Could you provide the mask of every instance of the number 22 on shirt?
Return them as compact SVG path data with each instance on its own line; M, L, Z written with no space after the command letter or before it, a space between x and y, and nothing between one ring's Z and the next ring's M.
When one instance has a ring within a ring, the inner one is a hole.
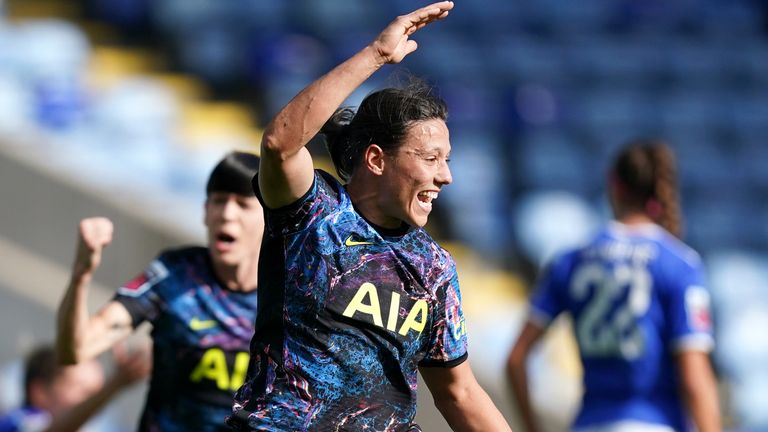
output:
M627 263L617 263L608 269L603 262L593 262L582 263L574 272L569 288L571 297L577 302L586 301L583 309L575 319L576 333L583 356L594 357L619 357L631 360L641 355L645 344L642 332L638 325L638 320L648 311L652 286L652 279L646 266Z

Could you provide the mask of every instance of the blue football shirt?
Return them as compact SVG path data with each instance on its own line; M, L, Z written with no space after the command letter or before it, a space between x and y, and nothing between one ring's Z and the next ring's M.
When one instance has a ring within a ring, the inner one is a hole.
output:
M632 420L669 426L677 430L689 430L679 390L679 380L674 354L682 350L711 350L713 343L709 296L704 280L701 260L697 253L655 224L632 227L613 222L585 247L566 253L553 262L540 280L531 300L531 319L544 327L561 312L571 313L584 371L584 391L582 407L575 421L574 427L594 425L624 420Z

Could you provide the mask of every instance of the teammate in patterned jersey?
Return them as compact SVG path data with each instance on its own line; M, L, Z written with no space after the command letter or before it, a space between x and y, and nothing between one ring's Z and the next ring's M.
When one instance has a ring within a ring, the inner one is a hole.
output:
M94 359L70 366L58 366L54 346L43 345L30 352L25 361L24 386L24 405L0 416L0 432L76 432L103 408L110 401L123 390L148 375L151 367L148 350L139 350L129 353L122 345L114 348L115 370L111 377L105 380L101 364Z
M264 224L262 207L254 195L250 183L258 168L258 157L247 153L233 152L225 157L213 170L208 181L204 220L207 228L208 247L190 247L164 251L137 277L118 289L117 294L94 316L88 316L86 300L89 282L100 261L103 248L111 242L113 227L109 220L102 218L85 219L80 224L80 239L69 288L60 306L58 321L58 351L63 363L77 363L91 358L127 336L142 322L149 321L153 326L153 371L139 431L214 431L227 430L223 420L231 412L232 396L245 379L249 355L248 350L257 308L257 269Z
M551 264L540 280L530 302L530 316L508 358L508 376L529 432L539 430L530 405L525 365L528 354L553 319L563 311L571 314L584 372L582 406L572 426L577 431L690 431L691 420L700 432L721 430L715 380L708 354L714 345L709 302L700 256L678 239L681 229L674 159L671 150L664 144L653 141L639 141L628 146L617 156L608 181L609 198L616 218L585 247L565 253Z
M396 19L368 46L301 91L272 121L264 133L260 171L254 186L265 209L266 223L263 259L260 268L259 308L247 382L236 394L233 416L227 422L237 430L280 431L415 431L417 370L421 371L438 407L454 430L508 431L508 425L476 380L467 361L466 337L456 270L452 258L423 229L439 190L452 181L447 163L450 150L445 104L424 87L382 90L369 95L356 111L337 108L354 90L385 63L397 63L417 48L409 38L415 31L447 15L454 3L441 1ZM323 128L339 175L347 182L345 186L323 171L315 171L305 144Z

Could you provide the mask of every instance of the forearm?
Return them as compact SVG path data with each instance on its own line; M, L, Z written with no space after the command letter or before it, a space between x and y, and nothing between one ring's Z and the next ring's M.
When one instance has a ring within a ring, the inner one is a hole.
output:
M690 414L699 432L721 431L721 423L716 379L707 352L691 350L679 352L676 358L680 375L681 391Z
M699 377L700 381L695 389L689 389L686 393L686 400L691 417L699 432L717 432L722 430L720 413L715 380L712 375Z
M516 401L519 412L527 432L538 432L539 428L531 403L530 393L528 384L527 361L532 348L544 334L545 328L534 322L529 319L525 324L507 359L506 370L508 383Z
M523 423L527 432L538 432L538 425L535 419L531 405L527 374L524 362L520 363L516 362L509 362L507 369L507 375L510 388L514 396Z
M348 96L368 78L384 64L371 46L368 46L305 88L284 107L267 127L263 142L263 152L275 155L281 159L285 159L296 153L314 137L325 123Z
M456 392L456 396L436 404L438 409L454 431L512 431L506 421L487 394L479 385L475 384L465 390Z
M88 289L92 279L92 273L75 269L73 273L68 287L58 309L57 324L57 336L56 345L59 362L63 364L73 364L83 360L82 352L86 342L89 317L87 306L87 299Z

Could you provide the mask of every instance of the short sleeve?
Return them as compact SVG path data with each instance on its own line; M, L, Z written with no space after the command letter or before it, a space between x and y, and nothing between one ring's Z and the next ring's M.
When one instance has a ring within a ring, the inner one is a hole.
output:
M164 260L162 255L154 260L145 268L143 272L120 287L113 299L123 305L129 313L132 319L132 324L135 327L145 321L154 322L160 315L165 308L164 303L157 291L159 286L168 278L169 274L168 264Z
M420 361L419 366L432 367L436 366L443 367L454 367L466 360L467 356L467 341L465 320L461 304L461 297L458 279L455 269L455 264L451 268L451 275L437 290L437 301L432 312L432 327L426 356Z
M252 186L257 197L265 210L266 228L271 235L283 235L301 231L312 225L316 221L334 210L338 207L340 199L340 192L343 187L332 175L320 170L315 170L314 179L312 185L306 194L293 203L277 209L270 209L264 203L258 183L258 173L252 180Z
M711 351L714 346L710 294L706 286L703 269L699 261L693 264L683 262L679 265L669 269L667 280L668 289L664 303L663 301L664 314L669 324L669 342L675 351Z
M565 299L563 293L566 289L565 285L568 279L569 259L569 255L565 255L557 259L548 265L537 282L530 299L530 303L529 320L536 324L542 328L546 328L554 318L558 316L565 308Z

